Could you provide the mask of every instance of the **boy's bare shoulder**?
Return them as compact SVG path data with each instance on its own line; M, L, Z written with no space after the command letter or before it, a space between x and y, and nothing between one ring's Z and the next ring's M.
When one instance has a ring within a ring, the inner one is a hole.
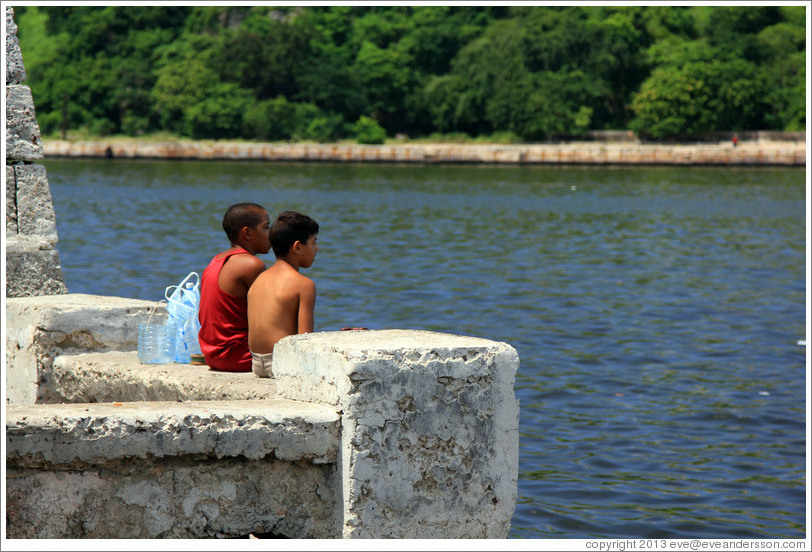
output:
M315 282L310 278L296 271L293 277L297 285L303 287L301 288L315 289Z

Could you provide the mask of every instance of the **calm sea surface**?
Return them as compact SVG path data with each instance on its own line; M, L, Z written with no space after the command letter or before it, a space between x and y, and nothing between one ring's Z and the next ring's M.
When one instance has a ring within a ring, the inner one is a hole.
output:
M313 215L321 225L317 263L305 272L318 283L317 331L362 325L375 329L414 328L477 336L511 343L522 358L515 387L521 406L518 502L510 536L518 538L803 538L805 534L806 386L805 311L805 173L803 169L673 168L585 168L239 163L235 162L47 160L46 164L56 213L61 259L68 291L155 300L192 270L201 272L215 253L229 246L219 224L226 206L241 201L259 202L273 215L287 208Z

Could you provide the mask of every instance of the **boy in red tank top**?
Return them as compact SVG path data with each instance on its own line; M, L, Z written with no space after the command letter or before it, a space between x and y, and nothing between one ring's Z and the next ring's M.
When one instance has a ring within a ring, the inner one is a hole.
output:
M268 253L271 247L269 236L270 222L268 212L259 205L252 203L242 203L230 206L223 217L223 228L231 244L230 248L217 254L204 271L201 278L199 318L201 326L199 338L202 353L210 369L233 372L252 372L252 357L248 346L247 293L254 281L266 268L264 263L255 255Z

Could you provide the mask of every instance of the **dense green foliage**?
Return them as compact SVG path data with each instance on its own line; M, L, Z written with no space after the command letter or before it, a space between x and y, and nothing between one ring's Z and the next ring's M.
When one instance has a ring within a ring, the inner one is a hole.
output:
M544 6L214 7L56 6L15 8L18 33L43 133L80 129L96 134L139 134L164 131L190 137L328 141L349 138L372 144L400 134L416 137L443 135L508 136L524 142L582 136L590 130L633 130L646 137L661 138L717 131L805 129L805 15L803 7L770 6L718 7L633 6L549 7Z

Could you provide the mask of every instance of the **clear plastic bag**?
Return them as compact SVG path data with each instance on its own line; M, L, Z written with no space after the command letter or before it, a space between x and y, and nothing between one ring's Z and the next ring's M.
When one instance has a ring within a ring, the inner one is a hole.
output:
M198 333L200 329L198 314L200 299L199 285L200 281L199 275L195 272L190 272L178 285L168 286L165 291L165 296L167 300L167 312L170 320L175 326L175 348L174 361L181 363L190 363L192 354L201 354L198 338Z

